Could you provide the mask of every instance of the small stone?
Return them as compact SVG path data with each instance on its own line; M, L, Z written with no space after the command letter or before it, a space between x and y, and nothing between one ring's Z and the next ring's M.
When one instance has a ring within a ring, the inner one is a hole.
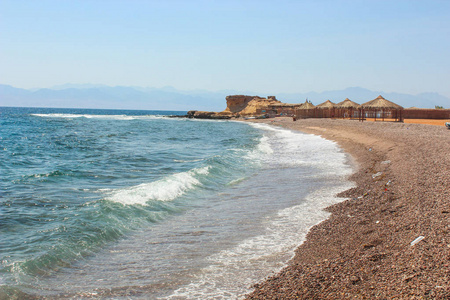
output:
M350 277L350 280L352 284L354 284L360 281L360 278L354 275Z
M414 275L404 276L403 281L408 282L412 279L418 275L416 274L412 274Z
M378 173L372 175L372 178L375 178L382 175L382 172L378 172Z

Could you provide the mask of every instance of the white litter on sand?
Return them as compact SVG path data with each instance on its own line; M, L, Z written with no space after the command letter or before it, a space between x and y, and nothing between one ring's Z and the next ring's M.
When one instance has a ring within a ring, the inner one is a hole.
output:
M409 244L412 246L413 246L425 238L424 236L420 236L418 237Z

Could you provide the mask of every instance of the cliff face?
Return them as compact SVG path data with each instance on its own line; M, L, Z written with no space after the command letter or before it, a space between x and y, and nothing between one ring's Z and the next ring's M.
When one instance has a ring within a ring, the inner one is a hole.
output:
M269 105L277 104L281 104L283 102L278 101L275 96L269 96L266 98L264 98L257 96L235 95L231 95L226 97L227 104L227 108L223 111L218 113L214 112L198 111L189 111L186 116L190 118L209 119L229 119L233 117L244 116L253 116L257 114L257 110L262 109L262 110L267 109Z
M264 98L257 96L233 95L226 97L227 104L227 108L222 112L218 114L225 115L237 115L237 114L245 116L246 115L253 115L257 113L257 109L262 109L267 108L268 105L277 104L281 103L280 101L276 100L275 96L269 96L268 98Z

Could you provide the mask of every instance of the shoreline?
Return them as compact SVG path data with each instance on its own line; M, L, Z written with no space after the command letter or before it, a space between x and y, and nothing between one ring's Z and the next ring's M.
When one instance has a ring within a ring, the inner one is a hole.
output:
M247 299L285 299L298 298L302 299L357 298L398 298L402 299L421 298L446 299L450 297L450 184L450 131L440 126L431 126L406 123L372 122L360 122L353 120L304 119L294 122L287 117L261 120L248 120L318 135L335 142L358 163L355 173L348 178L358 186L337 195L347 199L326 209L332 216L310 229L305 241L295 250L295 256L284 269L264 282L255 285L253 292L247 295Z

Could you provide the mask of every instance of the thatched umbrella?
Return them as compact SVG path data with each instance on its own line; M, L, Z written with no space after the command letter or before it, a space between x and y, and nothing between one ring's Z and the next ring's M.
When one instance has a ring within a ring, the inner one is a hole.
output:
M302 109L312 109L316 107L310 102L308 101L304 101L306 102L302 104L297 108Z
M358 103L354 102L347 98L345 100L337 104L337 109L338 107L339 111L343 118L345 118L347 114L347 112L351 119L353 116L353 112L354 110L358 111L360 107L360 106Z
M347 98L345 100L337 104L337 107L342 108L353 108L357 109L361 106L358 103L354 102Z
M295 113L296 116L302 118L310 117L314 117L315 115L314 110L312 110L316 107L311 103L308 101L304 101L306 102L302 104L296 108Z
M335 109L337 106L337 105L329 100L328 100L324 102L316 106L316 107L318 110L317 115L320 117L331 118L329 117L334 118L335 114Z
M364 108L375 108L394 109L403 109L403 107L386 99L380 95L378 97L372 100L362 104L360 105Z
M386 99L380 95L378 97L361 105L362 109L374 113L375 120L376 120L377 114L380 110L381 111L382 118L384 122L385 112L387 111L391 113L388 115L395 115L395 119L397 119L397 112L400 112L400 116L403 109L403 107ZM401 115L400 118L401 120Z
M326 101L316 106L317 108L326 109L331 109L336 107L337 105L329 100Z

